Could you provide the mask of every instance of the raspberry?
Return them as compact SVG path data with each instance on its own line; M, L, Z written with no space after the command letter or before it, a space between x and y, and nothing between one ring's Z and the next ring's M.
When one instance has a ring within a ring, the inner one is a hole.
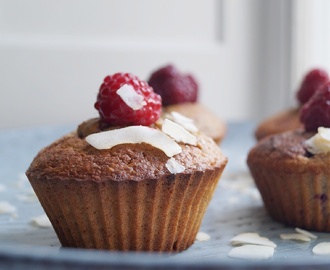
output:
M322 86L320 88L310 99L308 102L303 105L300 111L300 118L305 127L305 131L317 131L318 127L330 127L330 81Z
M299 101L301 105L307 102L313 95L318 88L329 81L329 79L328 75L326 71L321 69L313 69L307 73L304 78L298 91L297 92L297 98Z
M191 75L187 74L182 74L172 65L168 65L163 67L152 73L148 81L149 85L153 87L154 91L159 94L162 98L163 104L164 106L181 103L188 102L196 102L198 94L198 85L195 79Z
M127 73L118 73L106 77L100 87L96 102L94 106L99 112L102 121L112 126L142 125L148 126L155 122L160 117L162 104L160 96L154 92L152 88L144 81L140 80L137 76ZM126 84L133 87L137 94L142 96L145 104L143 107L135 110L128 106L117 92L117 90Z

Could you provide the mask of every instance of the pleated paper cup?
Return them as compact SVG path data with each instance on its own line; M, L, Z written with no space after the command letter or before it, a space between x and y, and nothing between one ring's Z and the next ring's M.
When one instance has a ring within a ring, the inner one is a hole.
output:
M72 179L68 180L60 179L29 179L38 197L41 204L49 218L62 245L68 247L130 251L144 251L177 252L187 249L194 241L207 207L211 199L225 164L222 167L190 174L179 173L163 177L159 179L148 179L140 181L116 181L112 180L98 181L84 181Z
M290 226L303 228L310 230L326 232L330 232L330 176L329 172L316 169L316 166L305 167L298 164L292 164L279 160L275 161L270 159L265 158L265 160L248 158L248 164L252 175L262 197L265 207L271 216L276 220Z

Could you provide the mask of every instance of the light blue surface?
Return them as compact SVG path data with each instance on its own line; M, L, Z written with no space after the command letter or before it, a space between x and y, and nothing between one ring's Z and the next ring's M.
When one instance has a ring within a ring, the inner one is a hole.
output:
M314 245L322 241L330 241L330 234L322 233L317 233L319 239L306 243L280 240L279 234L294 232L294 229L272 221L265 211L257 192L249 175L246 164L246 158L248 151L255 142L253 136L254 124L249 122L242 123L229 123L227 136L221 145L222 152L230 159L205 216L200 231L208 233L211 237L210 241L200 242L196 241L192 247L185 251L178 254L167 255L136 253L126 253L62 248L52 228L40 228L31 225L31 218L43 214L43 210L38 201L27 202L22 199L32 191L30 186L24 174L30 163L39 150L61 136L71 131L74 126L52 126L10 130L0 130L0 183L5 189L0 192L0 201L8 201L17 208L17 212L13 214L0 214L0 269L121 269L125 266L128 269L167 269L171 267L178 269L258 269L298 269L307 269L312 265L318 269L330 269L330 258L313 255L311 250ZM231 250L230 239L241 232L257 232L275 242L277 246L273 257L265 261L244 261L230 258L226 255Z

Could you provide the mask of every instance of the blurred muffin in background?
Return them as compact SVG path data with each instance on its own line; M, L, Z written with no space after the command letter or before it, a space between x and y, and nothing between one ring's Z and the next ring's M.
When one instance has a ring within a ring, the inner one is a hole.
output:
M247 162L251 173L262 197L265 207L270 215L276 220L290 226L324 232L330 232L330 217L329 213L330 209L330 168L329 164L330 160L330 81L321 87L302 107L300 111L300 118L304 126L298 129L270 135L259 141L250 151L248 155Z
M257 127L255 131L255 138L259 140L269 135L274 134L280 133L286 131L293 130L298 128L302 128L303 126L299 118L299 110L313 95L320 87L329 81L328 73L324 70L319 68L315 68L306 73L304 77L296 94L296 98L298 102L298 106L286 110L278 113L266 119L260 123Z
M204 105L198 103L199 86L195 77L190 74L183 74L173 65L170 64L153 71L148 80L148 84L153 87L154 91L162 97L163 109L163 114L170 114L173 112L177 112L193 120L196 126L200 131L213 139L216 143L220 144L226 133L226 123Z

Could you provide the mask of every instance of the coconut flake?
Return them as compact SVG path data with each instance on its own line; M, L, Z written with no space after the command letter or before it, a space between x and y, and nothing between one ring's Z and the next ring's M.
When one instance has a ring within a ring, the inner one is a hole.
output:
M183 115L177 112L173 111L170 114L170 119L183 127L188 131L191 132L198 132L198 129L194 123L194 120Z
M183 172L185 169L185 167L178 163L174 158L170 158L165 165L168 170L172 173L174 174Z
M165 119L162 126L162 131L171 137L178 142L182 142L188 144L196 146L197 144L197 138L184 128L178 124L168 119Z
M316 235L309 232L305 230L299 228L295 228L296 232L297 232L306 236L312 239L317 239L318 237Z
M322 242L313 247L312 252L317 255L330 255L330 242Z
M307 242L311 241L311 238L305 235L298 233L290 233L286 234L280 234L280 238L284 240L293 240Z
M311 153L314 154L322 153L326 153L330 151L330 128L320 127L318 129L318 133L317 133L313 136L307 140L306 140L304 144L306 149Z
M267 246L275 248L277 245L273 242L269 240L269 239L265 237L261 237L258 233L242 233L232 238L230 241L232 245L251 244L256 245Z
M34 192L30 192L25 194L19 195L18 194L17 199L24 202L30 203L38 201L38 199L35 193Z
M6 201L0 201L0 214L12 214L16 212L17 210L15 206Z
M206 241L210 240L210 235L204 232L198 232L196 236L196 240L202 242L202 241Z
M32 218L31 224L38 227L44 228L48 228L52 227L52 225L50 221L47 216L47 215L43 214L45 215L42 215Z
M117 145L128 143L146 143L151 145L161 150L169 157L171 157L177 154L181 153L182 150L179 144L178 144L168 136L159 130L151 128L144 126L130 126L128 127L96 133L90 135L85 138L88 143L97 149L109 149Z
M22 189L26 187L27 185L30 187L30 185L28 185L28 182L27 175L26 177L25 173L21 172L23 173L19 173L18 177L18 181L15 183L15 187L18 189Z
M229 257L234 258L250 260L264 260L268 259L274 255L274 247L267 246L253 245L248 244L243 246L232 248L228 254Z
M119 88L116 92L127 105L134 110L138 110L140 109L147 104L143 96L138 94L133 87L133 86L126 84L125 84Z

